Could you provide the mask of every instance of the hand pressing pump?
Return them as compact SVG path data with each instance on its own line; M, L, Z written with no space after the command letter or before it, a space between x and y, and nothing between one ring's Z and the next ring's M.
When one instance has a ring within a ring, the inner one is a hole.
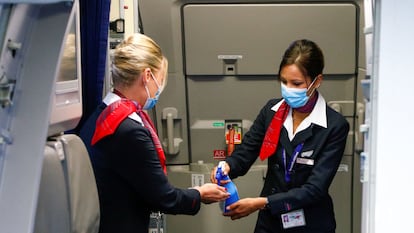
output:
M220 202L220 207L223 212L227 212L227 206L228 206L238 201L239 199L237 188L236 186L231 180L227 174L224 174L224 171L225 161L220 161L218 165L216 173L216 177L217 183L221 186L225 187L230 195L225 201Z

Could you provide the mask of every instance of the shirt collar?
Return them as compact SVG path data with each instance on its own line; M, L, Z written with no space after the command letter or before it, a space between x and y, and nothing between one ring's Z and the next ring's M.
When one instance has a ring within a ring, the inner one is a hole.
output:
M304 121L309 121L309 125L312 123L318 125L322 127L327 128L326 106L326 102L322 95L319 92L319 96L314 108L310 114Z
M284 123L283 124L287 131L290 139L291 141L295 135L299 132L304 130L310 126L311 124L315 124L325 128L327 128L326 106L326 102L322 95L319 93L317 102L316 102L315 106L310 114L303 120L294 133L293 132L292 109L291 107L288 114L288 115ZM271 110L275 111L276 112L284 101L283 98L282 100L272 107Z
M121 99L122 98L112 92L108 92L104 99L103 100L103 101L107 106Z
M103 98L103 103L104 103L108 106L113 103L121 99L121 97L112 92L108 92L104 99ZM142 125L143 125L143 122L140 116L135 112L133 112L128 116L129 118L134 120L138 122Z

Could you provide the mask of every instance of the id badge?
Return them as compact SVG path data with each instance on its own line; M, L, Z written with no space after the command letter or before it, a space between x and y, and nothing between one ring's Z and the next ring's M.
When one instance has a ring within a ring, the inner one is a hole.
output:
M148 233L163 233L164 231L164 214L160 212L154 212L150 214L150 218L149 229Z
M283 214L281 216L283 227L285 229L291 228L293 227L306 226L304 213L303 209L298 209L300 210L297 210Z

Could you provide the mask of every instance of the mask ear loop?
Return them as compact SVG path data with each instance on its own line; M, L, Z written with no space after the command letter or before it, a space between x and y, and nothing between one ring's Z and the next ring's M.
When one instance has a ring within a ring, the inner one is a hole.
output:
M309 92L310 87L312 87L312 86L316 81L319 77L319 75L316 77L315 78L311 83L309 86L310 86L308 89ZM307 96L311 97L312 96L314 92L320 85L317 87L313 88L312 92Z
M151 98L150 92L149 91L147 83L150 81L145 81L147 80L143 79L144 85L145 90L146 88L147 98ZM152 80L153 78L159 90L159 86L156 79L155 78L151 70L149 69L151 68L147 68L144 72L148 72L147 69L148 69L152 78ZM145 73L144 76L146 75Z
M151 98L151 96L148 88L146 84L145 83L145 87L147 94L147 98Z
M151 75L155 82L158 89L159 89L160 93L163 91L164 87L164 85L161 86L161 84L160 86L157 80L152 72L153 71L149 71L151 72Z

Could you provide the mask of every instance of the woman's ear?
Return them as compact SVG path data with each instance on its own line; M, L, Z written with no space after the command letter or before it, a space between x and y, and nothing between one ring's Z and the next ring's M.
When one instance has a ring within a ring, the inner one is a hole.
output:
M317 82L315 84L315 88L319 88L323 80L323 76L324 75L320 74L315 78L318 79L314 82Z
M151 76L151 69L149 68L145 68L141 75L142 77L143 84L145 84L149 82L152 77Z
M309 90L309 87L306 94L309 96L312 96L316 89L320 87L323 77L322 74L319 74L319 75L315 77L315 79L311 82L313 82L312 86Z

